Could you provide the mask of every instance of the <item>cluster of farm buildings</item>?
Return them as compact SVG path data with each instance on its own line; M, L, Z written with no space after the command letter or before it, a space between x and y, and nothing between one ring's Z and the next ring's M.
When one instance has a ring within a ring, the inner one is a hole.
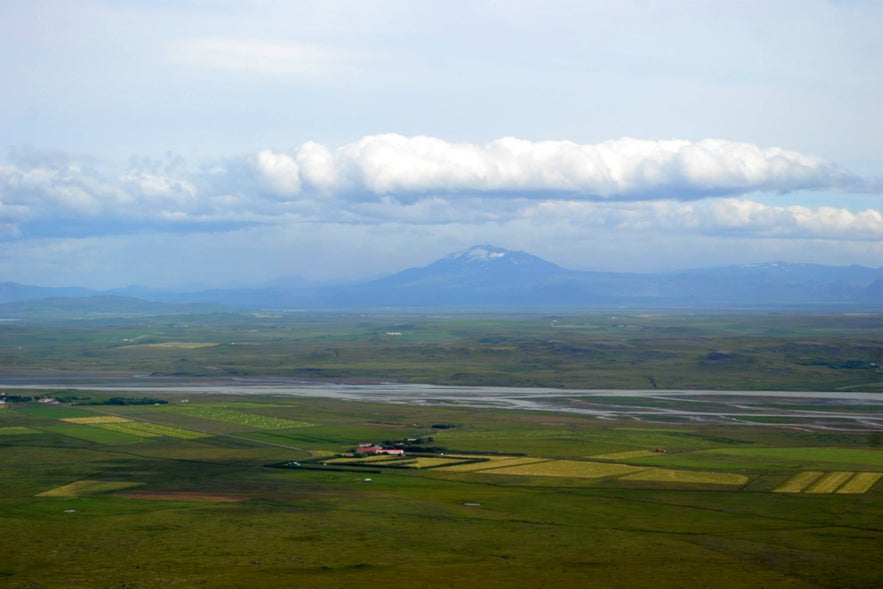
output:
M360 443L354 452L347 454L351 456L362 455L376 455L380 454L397 455L404 455L404 450L400 448L391 449L383 447L374 443L366 442L368 443Z

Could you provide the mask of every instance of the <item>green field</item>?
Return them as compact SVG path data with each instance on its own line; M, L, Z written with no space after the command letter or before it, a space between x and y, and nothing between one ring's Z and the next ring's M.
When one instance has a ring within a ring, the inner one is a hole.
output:
M217 313L204 315L0 324L0 366L12 371L49 373L118 371L175 376L280 376L310 380L351 381L388 381L464 385L538 386L559 388L845 390L883 391L882 316L875 314L825 314L805 315L773 313L703 315L682 313L573 314L496 315L484 316L430 314L284 313L271 316Z
M241 426L248 430L258 429L262 430L267 429L274 430L307 427L314 425L308 422L283 419L254 412L236 411L215 407L191 405L178 405L165 410L208 420L220 421Z
M311 399L188 397L168 396L169 404L71 407L10 403L0 419L0 527L7 550L0 566L0 585L7 587L125 588L196 587L422 587L645 587L724 587L811 588L876 587L883 576L883 495L881 451L875 433L819 434L762 427L709 425L657 426L598 420L586 416L502 410L372 404ZM335 458L360 443L421 437L446 448L444 453L413 455L404 459ZM187 440L164 434L145 438L105 429L109 412L158 432L198 425L201 437ZM266 429L287 422L311 426Z
M883 471L883 451L877 449L826 447L781 447L777 448L763 447L732 448L727 447L704 450L668 453L662 456L657 455L631 458L629 462L640 464L695 468L722 468L755 470L760 467L767 468L773 466L783 469L861 469L875 471Z
M64 321L0 322L0 377L23 387L0 390L10 401L0 406L0 535L6 548L0 563L0 588L146 589L174 587L241 588L455 587L877 589L883 582L883 395L883 316L871 314L634 314L476 315L319 313L227 314ZM231 390L260 378L342 383L415 383L560 388L540 411L470 407L450 398L412 405L255 395L84 390L63 388L34 391L24 385L87 374L89 378L146 376L138 384L207 378ZM666 394L664 389L834 391L828 398ZM348 456L360 443L409 444L404 458ZM581 394L574 389L645 389L641 395ZM46 394L61 404L37 403Z
M41 497L69 499L100 494L115 491L132 487L139 485L139 483L131 482L80 480L42 492L36 496Z

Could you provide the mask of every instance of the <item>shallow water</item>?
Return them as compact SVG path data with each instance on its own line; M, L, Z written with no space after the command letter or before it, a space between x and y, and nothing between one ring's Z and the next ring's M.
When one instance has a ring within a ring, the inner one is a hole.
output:
M145 394L171 393L188 395L215 394L305 397L418 405L448 405L546 411L590 415L598 418L733 424L758 426L769 425L795 427L802 429L829 429L862 431L883 429L883 393L832 391L828 392L778 391L669 390L646 389L642 390L517 388L478 386L448 386L392 383L370 384L345 384L313 383L281 379L201 379L108 375L40 376L0 376L0 389L21 389L38 391L81 390ZM818 403L818 409L763 408L764 401L781 404ZM824 409L825 402L851 406L849 411ZM633 399L629 405L616 405L616 397ZM648 405L634 404L634 399L646 398ZM745 421L744 417L761 418L762 422ZM713 404L707 411L700 406L703 402ZM594 403L591 397L606 397Z

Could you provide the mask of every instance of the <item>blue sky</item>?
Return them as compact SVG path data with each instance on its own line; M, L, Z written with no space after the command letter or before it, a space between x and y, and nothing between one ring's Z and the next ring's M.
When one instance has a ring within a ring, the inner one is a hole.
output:
M883 265L883 43L883 3L871 1L758 1L486 2L203 0L166 1L33 1L0 3L0 139L0 280L50 285L196 287L256 284L291 275L314 281L361 279L421 264L481 242L525 250L573 269L648 271L779 260L833 264Z

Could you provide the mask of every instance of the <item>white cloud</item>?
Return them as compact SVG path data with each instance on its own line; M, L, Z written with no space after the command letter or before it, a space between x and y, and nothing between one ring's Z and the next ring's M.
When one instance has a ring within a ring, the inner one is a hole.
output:
M306 142L296 150L296 159L301 168L303 180L315 189L324 194L330 193L340 182L341 173L337 168L334 154L327 147L315 142Z
M167 176L142 169L133 168L114 173L64 162L34 161L24 165L0 166L0 200L14 207L20 222L47 219L85 220L94 219L156 219L173 212L188 214L197 212L197 187L187 179Z
M163 199L181 205L188 202L192 202L196 197L197 189L189 180L175 178L143 171L130 171L120 178L127 191L120 194L119 199L126 204L134 204L137 200L152 201L156 202Z
M265 149L260 151L254 158L254 166L262 179L272 192L281 197L292 196L298 193L301 188L301 184L298 165L292 156L281 154L277 154Z
M466 143L451 143L432 137L385 134L368 136L332 151L315 143L304 144L296 153L302 182L324 192L355 193L411 198L430 194L514 194L612 200L639 200L664 198L689 199L750 192L853 187L860 185L858 178L824 159L774 147L764 148L752 144L710 139L697 142L675 140L657 141L626 138L595 144L579 144L568 141L529 141L506 137L482 146Z
M690 234L715 236L732 235L797 239L835 239L847 241L883 241L883 213L870 209L858 212L836 207L772 206L749 199L726 198L689 202L666 201L615 203L560 201L547 201L531 204L520 212L538 226L563 222L585 229L605 229L637 233L645 231L664 232L677 235Z
M218 223L228 225L314 223L380 224L388 222L422 226L464 223L487 224L524 220L536 223L566 222L592 228L773 236L870 240L883 238L883 221L879 210L856 211L834 206L775 206L747 198L749 194L809 190L867 189L871 184L821 158L786 150L718 140L693 142L622 139L587 145L566 141L529 141L507 137L483 145L447 142L436 138L372 135L334 149L308 141L288 154L265 149L250 156L216 161L193 170L175 156L166 162L133 159L124 171L83 164L57 154L32 153L0 167L0 223L6 236L28 235L28 225L49 221L77 221L87 232L90 221L96 233L144 224L188 231Z

